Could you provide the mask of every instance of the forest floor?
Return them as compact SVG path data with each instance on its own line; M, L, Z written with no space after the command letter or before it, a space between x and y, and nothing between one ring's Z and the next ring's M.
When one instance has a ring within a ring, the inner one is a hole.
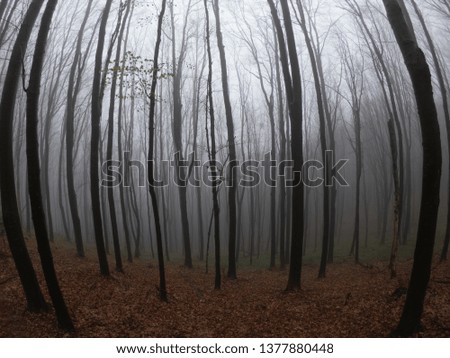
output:
M158 298L158 272L156 264L140 261L125 265L125 274L114 273L110 278L100 277L94 252L89 252L87 258L79 259L65 245L54 245L53 250L60 283L77 328L75 333L67 334L58 330L52 313L32 314L25 311L25 299L11 258L4 243L4 238L0 238L0 337L363 337L386 337L399 320L405 297L399 288L407 286L412 260L400 263L398 267L398 279L390 280L386 262L375 262L368 266L356 265L352 262L329 265L327 279L317 280L317 266L304 266L301 291L294 293L283 293L287 277L287 271L245 268L240 271L238 280L232 281L224 279L222 291L213 290L214 273L205 274L204 263L197 263L196 268L189 270L174 264L167 264L167 280L169 295L169 303L163 303ZM439 264L435 261L432 276L426 300L420 337L450 337L450 263ZM43 288L45 287L35 246L32 239L27 242Z

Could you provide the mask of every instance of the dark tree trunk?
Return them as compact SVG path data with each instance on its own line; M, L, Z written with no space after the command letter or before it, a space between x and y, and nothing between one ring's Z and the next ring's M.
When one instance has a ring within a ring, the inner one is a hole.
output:
M228 78L228 74L225 51L221 29L220 17L219 0L214 0L213 5L216 22L217 45L219 50L222 76L222 85L226 117L229 157L229 184L228 193L229 225L228 270L228 278L233 279L237 279L236 266L236 204L237 182L237 174L235 169L237 164L237 161L233 118L229 91Z
M399 229L400 217L399 219L400 211L400 183L398 169L398 150L394 124L392 119L389 119L388 124L389 135L391 152L392 160L393 174L394 184L394 217L393 232L393 236L390 259L389 266L391 278L396 278L396 261L398 249L399 241L400 227Z
M107 144L106 161L108 162L112 160L114 135L114 117L115 111L116 89L118 76L117 71L120 65L122 45L122 41L131 7L131 1L128 1L125 14L121 25L119 25L121 13L119 16L118 26L121 26L118 38L115 61L114 62L114 70L112 76L110 95L110 103L108 121L108 135ZM109 209L112 231L116 268L116 271L123 272L123 267L122 260L119 237L114 195L114 188L108 185L107 189ZM122 134L118 133L119 137Z
M173 82L173 137L175 152L175 168L177 172L176 176L179 195L179 200L181 219L184 250L185 260L184 265L189 268L193 268L192 260L191 245L188 214L187 201L187 182L183 182L186 176L186 170L180 163L184 161L183 155L182 132L182 107L181 88L184 60L185 56L186 36L186 27L183 32L182 45L181 51L177 62L175 51L175 25L173 11L174 2L170 2L170 12L172 27L172 64L174 73Z
M124 162L122 139L123 106L124 100L124 75L125 71L121 71L120 75L119 86L119 102L118 113L117 128L118 158L120 163ZM122 223L123 227L127 252L127 262L132 263L133 259L131 246L130 231L125 202L125 197L124 186L120 184L119 189L119 193L121 212ZM122 59L122 63L125 63L127 54L126 49L126 45L128 41L130 21L128 26L127 31L125 42L125 47L123 53ZM120 173L123 179L125 172L124 165L121 165L120 169ZM134 5L132 5L132 13L134 10Z
M102 226L102 217L99 184L99 152L101 110L102 106L101 99L102 61L107 23L113 0L107 0L102 16L100 27L95 61L91 109L91 142L90 165L90 177L91 199L97 253L99 261L101 274L107 276L110 274L108 264L105 248L103 227Z
M154 75L152 76L152 80L150 96L149 131L149 143L148 164L149 186L149 190L151 198L154 216L156 236L160 279L159 296L162 301L167 301L167 295L165 273L164 258L162 237L157 195L155 188L154 167L154 155L155 123L156 90L158 76L157 75L159 68L159 55L162 33L162 25L166 8L166 0L162 0L162 5L158 20L157 36L153 61Z
M278 104L278 115L280 144L279 160L281 164L286 159L286 149L287 143L285 129L284 106L282 85L281 82L281 75L279 54L276 31L275 27L273 28L274 34L274 38L276 46L275 49L275 70ZM286 250L285 246L286 234L286 184L284 180L280 180L279 199L279 233L278 235L280 247L280 268L285 270L286 262ZM285 165L280 166L280 175L284 174Z
M64 152L65 136L61 136L60 144L61 146L61 150L59 154L58 172L60 173L58 180L58 203L61 217L63 224L65 238L69 243L71 240L71 235L69 230L68 219L66 211L66 207L64 201L64 191L63 184L65 180L64 176L63 165L64 161L63 160ZM62 133L65 133L66 129L66 123L64 120L62 127Z
M302 182L301 173L303 162L303 141L302 126L303 120L302 97L302 87L299 63L295 40L294 32L287 0L282 0L281 4L286 32L286 43L285 41L281 24L274 2L272 0L268 0L277 33L280 50L280 59L282 64L287 97L288 101L291 124L291 148L292 158L294 165L294 183L295 187L292 190L292 219L291 240L290 267L287 287L287 291L300 289L301 285L301 275L303 255L304 214L304 187ZM289 61L291 65L289 70ZM288 51L286 47L287 42Z
M327 142L325 115L324 104L318 68L316 58L310 38L302 5L299 3L299 9L302 31L304 35L311 63L316 93L320 127L320 140L322 159L325 164L326 159L326 153L328 149ZM326 275L326 267L328 258L329 240L330 206L330 189L326 184L322 187L324 191L323 196L323 223L322 246L322 251L319 272L319 278L324 278ZM326 182L330 183L330 173L326 172L327 179Z
M26 133L27 155L28 183L29 192L33 221L40 258L42 267L49 292L56 314L59 326L65 330L73 330L74 327L64 300L55 271L46 223L42 197L40 175L38 132L38 112L42 71L48 35L50 26L57 3L57 0L49 0L43 15L37 39L30 75L29 86L27 90L27 129Z
M439 61L435 45L430 34L424 18L419 8L414 0L411 0L416 13L424 31L430 51L432 55L435 70L439 85L443 103L444 117L446 128L446 133L449 162L450 164L450 113L444 74L443 69ZM449 178L447 194L447 216L446 229L443 248L441 254L441 261L446 260L448 252L450 240L450 170L449 172Z
M71 67L68 84L69 88L67 98L66 121L66 171L68 191L68 195L70 210L74 233L77 252L78 257L85 257L82 235L81 224L78 208L77 197L74 182L73 162L74 136L74 126L75 104L77 93L75 82L75 76L77 68L78 68L81 55L84 31L90 14L90 10L92 6L93 0L90 0L87 6L84 18L81 26L78 35L74 59Z
M43 296L30 258L25 243L21 226L19 211L16 194L13 158L13 122L17 91L20 78L22 59L30 37L33 26L38 16L44 0L33 0L30 5L25 15L11 53L8 69L4 81L2 97L0 105L0 178L1 200L4 224L10 249L24 290L29 310L35 312L45 311L47 307Z
M221 289L221 268L220 245L220 217L219 194L219 188L218 184L219 178L219 174L217 169L216 154L215 118L212 83L212 59L210 39L210 21L207 0L204 0L204 4L206 17L206 36L208 59L207 100L210 118L211 144L211 148L209 148L209 154L211 173L213 180L212 190L213 204L214 230L215 254L215 289ZM227 74L222 73L222 77ZM220 31L220 26L218 30L218 34Z
M418 45L413 34L413 29L409 27L401 8L396 0L383 0L388 18L402 53L413 84L417 104L422 134L423 156L423 169L422 196L416 246L413 267L404 309L398 326L392 334L396 336L411 336L418 328L423 310L423 305L430 276L434 245L439 204L439 197L442 162L441 142L437 112L433 96L433 91L431 73L424 54Z

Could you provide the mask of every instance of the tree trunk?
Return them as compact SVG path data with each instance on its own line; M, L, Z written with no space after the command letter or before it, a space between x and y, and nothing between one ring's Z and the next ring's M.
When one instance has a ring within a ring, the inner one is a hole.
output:
M213 5L216 22L216 29L217 41L220 57L223 95L225 108L228 139L229 161L228 204L229 212L229 225L228 270L228 278L233 279L237 279L236 266L236 204L237 182L237 174L235 169L237 164L236 150L234 128L233 118L229 91L227 67L225 51L221 29L220 17L219 0L214 0Z
M279 162L282 163L286 158L286 149L287 143L285 129L284 106L282 85L281 82L281 76L280 63L276 31L275 27L273 27L275 46L275 70L278 104L279 139L280 143ZM280 269L284 270L286 263L286 250L285 246L286 234L286 185L285 180L280 180L279 201L279 232L278 236L280 243ZM280 175L284 174L285 165L281 165L280 170Z
M303 255L304 209L304 187L302 182L301 173L303 162L303 142L302 125L303 121L302 98L302 87L299 63L296 46L294 32L287 0L282 0L281 4L286 32L287 49L280 20L273 0L268 0L272 15L273 20L276 27L280 52L280 58L282 64L285 84L289 107L289 111L291 123L291 147L292 159L294 163L294 183L295 187L292 190L292 215L291 246L290 267L287 288L288 291L300 289L301 285L301 275ZM289 70L289 60L291 65Z
M166 0L162 0L161 10L159 15L158 22L157 36L154 54L153 65L154 74L152 78L150 97L149 128L149 147L148 160L149 190L152 202L154 216L156 235L160 281L159 294L161 301L167 301L167 295L165 273L164 258L162 236L157 196L155 188L154 167L154 155L155 123L156 90L158 76L157 75L159 68L159 53L162 34L162 25L166 8Z
M443 69L439 61L435 45L430 34L424 18L419 8L414 0L410 0L413 6L424 31L430 51L432 55L434 66L439 85L443 103L444 117L446 128L446 133L449 162L450 164L450 112L447 94L447 89L445 83ZM447 216L446 229L443 248L441 254L441 261L446 260L450 241L450 168L449 171L449 177L447 195Z
M112 77L110 95L110 103L108 121L108 133L107 146L106 161L108 162L112 161L114 135L114 120L116 95L117 77L118 77L117 70L119 68L120 64L122 45L122 41L131 7L131 2L128 1L122 24L120 25L121 17L121 13L119 14L119 18L117 26L120 26L120 32L119 33ZM114 188L108 185L107 189L109 208L113 239L114 250L116 266L116 271L123 272L123 268L120 245L116 212L114 194Z
M212 83L212 60L210 38L210 21L207 0L204 0L204 4L206 17L206 37L208 57L208 61L207 100L210 118L211 142L211 147L209 150L209 155L211 172L211 176L213 179L212 189L213 205L214 229L215 255L215 289L221 289L221 273L220 240L220 217L219 194L219 188L218 184L219 180L219 174L217 169L216 154L215 118ZM218 14L216 14L216 21L219 27ZM226 72L222 73L222 77L226 76ZM220 27L217 30L219 38ZM233 251L233 256L234 258L235 251ZM218 8L214 11L219 11Z
M300 15L302 31L304 35L311 63L317 100L318 111L320 126L320 140L322 159L325 164L326 159L326 153L328 149L326 128L324 104L318 69L315 55L306 24L306 20L303 9L303 7L300 3L298 7ZM329 240L330 204L330 189L327 185L323 185L323 223L322 246L322 251L319 272L319 278L324 278L326 275L326 267L328 258ZM325 174L327 177L326 183L330 183L330 174L327 170Z
M124 75L125 71L121 71L119 82L119 102L117 128L118 158L120 163L124 163L123 147L122 142L122 132L124 93ZM121 213L122 223L124 232L126 248L127 252L127 262L132 263L133 259L131 246L130 231L125 202L125 198L124 185L119 185L119 193ZM126 49L126 45L128 41L130 21L128 26L123 53L122 59L122 63L125 64L127 54ZM120 173L123 179L126 172L123 165L121 165L120 169ZM132 11L134 11L134 4L133 6Z
M42 6L44 0L33 0L30 5L25 15L11 53L9 64L5 79L0 107L0 157L0 178L1 200L4 224L10 249L24 290L29 310L33 312L40 312L46 310L47 306L43 296L30 258L25 243L21 226L19 211L16 194L13 158L13 140L12 129L17 91L19 84L22 60L35 22Z
M42 71L48 35L50 26L57 3L57 0L49 0L43 15L37 39L30 75L29 86L27 92L27 129L26 133L27 153L28 183L32 214L38 248L42 267L49 292L56 314L59 326L65 330L73 330L74 327L64 300L55 271L46 223L42 197L40 175L38 132L38 112Z
M79 215L77 200L77 196L74 183L73 161L74 133L74 120L75 102L77 94L75 90L75 75L80 59L82 47L84 30L86 26L90 13L90 10L92 6L93 0L90 0L87 6L84 18L81 26L78 35L74 59L71 67L68 84L69 88L67 98L66 121L66 171L69 203L76 245L77 254L80 258L85 256L82 236L81 223Z
M403 337L412 335L418 328L423 310L423 305L430 276L437 222L442 162L441 142L437 112L433 96L433 91L431 73L424 54L415 40L411 30L408 26L399 4L396 0L383 0L388 18L402 53L413 84L418 110L422 134L423 156L423 169L422 196L416 247L412 272L405 304L400 322L393 335Z
M110 275L105 248L103 229L99 185L99 151L100 131L102 107L101 98L102 98L101 91L102 61L107 23L113 0L107 0L102 16L95 59L94 76L93 83L91 109L91 142L90 165L90 177L91 199L97 253L99 261L101 274L108 277Z
M396 262L398 250L400 230L399 226L400 222L399 216L400 214L400 194L399 187L400 185L398 169L398 156L397 143L395 131L395 127L392 119L389 119L388 124L389 135L391 152L392 158L393 176L394 182L394 213L393 236L389 266L391 278L396 278Z
M185 169L181 164L184 160L183 156L182 133L182 102L181 93L182 71L185 57L186 35L186 27L183 32L182 49L178 61L176 61L175 48L175 25L173 11L174 2L170 2L172 30L172 64L174 73L173 82L173 137L175 152L175 162L176 176L179 195L179 200L181 219L185 259L184 264L187 268L192 268L192 258L190 236L187 202L187 182L185 182L186 173Z

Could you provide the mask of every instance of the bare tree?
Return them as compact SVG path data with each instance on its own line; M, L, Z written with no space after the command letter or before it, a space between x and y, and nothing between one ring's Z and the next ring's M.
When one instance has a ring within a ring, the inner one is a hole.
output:
M325 103L323 99L322 90L319 72L317 65L316 55L313 46L307 27L305 13L302 4L298 1L297 1L300 18L300 25L305 38L305 42L307 46L308 52L310 59L314 81L320 127L320 140L322 159L325 164L326 159L326 154L328 149L326 128ZM331 191L329 186L325 185L324 187L323 200L323 222L322 245L322 250L320 267L319 272L319 277L323 278L326 274L326 266L328 258L330 229L330 197ZM326 182L330 183L330 173L326 172L327 179Z
M213 8L216 21L216 31L218 50L219 48L222 78L222 86L226 117L228 141L229 161L229 171L228 175L229 179L228 199L229 215L229 236L228 259L228 278L236 279L237 275L236 270L236 206L237 182L237 176L235 168L237 164L237 160L235 140L233 116L229 91L228 78L228 73L225 50L221 28L220 15L219 0L213 0Z
M27 10L12 50L8 68L6 74L0 106L1 115L0 120L0 183L3 220L9 245L25 294L29 311L40 312L46 310L47 306L43 296L24 240L17 201L13 159L13 141L12 128L17 91L19 83L23 56L29 40L33 26L38 16L44 0L33 0Z
M102 18L99 30L98 41L95 59L94 75L92 91L91 114L91 142L90 165L90 179L91 195L93 218L97 251L100 267L101 274L106 276L110 275L105 248L103 229L99 185L99 152L100 130L102 88L102 73L101 71L102 67L103 53L107 23L113 0L107 0L105 7L102 14Z
M448 154L450 159L450 110L448 100L447 89L445 82L445 75L443 66L441 66L438 56L435 44L431 36L424 18L417 4L414 0L410 0L412 4L423 29L427 42L430 51L432 56L435 72L437 77L443 103L444 118L446 129ZM450 180L449 178L447 190L448 199L447 206L447 221L444 242L441 254L441 261L446 260L450 241ZM450 5L447 1L446 5L450 14Z
M292 210L291 251L289 276L287 286L287 290L295 290L300 289L301 283L301 273L303 256L304 214L304 188L301 176L301 168L303 164L303 136L302 132L303 122L302 93L302 85L298 58L293 27L287 0L280 1L284 18L284 22L286 33L286 41L283 30L274 2L272 0L268 0L273 20L276 28L278 39L278 43L280 50L280 58L282 65L291 125L291 152L293 163L294 182L295 186L292 191Z
M112 161L114 134L114 123L116 91L118 76L117 72L120 65L120 61L122 53L122 44L123 38L131 8L131 1L129 1L125 4L121 3L119 11L119 19L116 25L120 27L118 38L111 83L110 96L110 103L108 119L108 133L106 159L107 162ZM115 206L114 191L112 186L108 186L107 191L110 217L113 237L113 242L116 265L116 269L118 272L122 272L123 268L120 247L116 210ZM122 20L122 13L125 9L125 13ZM119 137L122 133L118 133Z
M77 254L80 258L85 256L82 236L81 225L78 208L77 197L74 182L73 160L74 134L74 124L75 108L77 92L74 90L77 89L75 76L81 60L82 48L84 33L89 16L93 1L94 0L90 0L87 5L85 14L77 36L77 40L74 58L70 71L68 83L67 108L66 111L66 129L65 133L66 137L66 171L68 194L69 204L77 251ZM77 82L79 85L79 78Z
M219 179L218 164L216 158L217 149L216 142L216 130L214 106L212 87L212 59L210 39L210 21L207 0L204 0L204 4L206 20L206 39L208 59L207 99L207 113L210 117L211 145L209 146L208 132L207 135L208 143L209 151L208 149L210 163L211 175L213 179L212 187L213 207L214 231L215 255L215 289L221 289L221 273L220 250L220 217L219 194Z
M413 27L408 26L404 13L397 0L383 0L387 15L400 48L414 88L422 133L423 161L422 197L416 247L413 267L404 309L398 326L393 334L397 336L410 336L415 332L419 325L423 309L423 305L429 280L434 246L439 203L439 197L442 161L442 156L440 134L436 108L433 96L433 89L431 75L425 56L415 40Z
M160 219L157 196L155 188L154 167L154 161L155 119L156 95L156 90L159 67L159 53L161 41L162 28L164 16L166 9L166 0L162 0L161 10L158 19L157 38L154 52L152 80L150 92L149 132L149 147L148 160L149 190L151 197L155 224L159 269L160 282L159 289L160 300L167 301L167 295L165 274L164 257Z
M187 194L186 171L181 164L184 160L183 155L182 132L183 132L182 123L182 100L181 87L183 72L183 68L186 55L188 40L187 26L191 5L191 0L190 0L187 6L182 34L181 47L177 62L176 57L176 35L174 15L174 2L170 1L170 13L172 28L172 55L173 79L173 124L172 126L175 151L175 167L177 171L176 177L180 201L179 199L181 217L185 259L184 265L189 268L192 268L191 242L190 238L188 214L187 203Z
M348 101L352 114L354 134L354 139L351 143L355 154L356 162L356 184L355 207L355 213L353 237L352 243L351 254L354 254L355 262L359 263L360 243L360 214L361 192L361 183L363 159L361 133L361 113L362 99L364 87L364 63L357 63L353 56L350 55L350 46L342 40L341 49L341 56L343 64L346 83L351 97Z
M38 132L38 112L41 80L42 76L42 69L44 60L48 34L55 9L57 4L57 0L49 0L42 17L41 24L38 35L30 75L29 85L27 89L27 158L29 191L32 214L38 248L42 267L47 285L57 317L59 326L65 330L73 330L74 327L67 308L59 285L54 266L42 201L40 174Z

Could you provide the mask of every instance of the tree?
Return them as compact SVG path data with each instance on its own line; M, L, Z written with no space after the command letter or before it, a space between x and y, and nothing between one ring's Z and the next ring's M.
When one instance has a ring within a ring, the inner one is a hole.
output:
M450 109L448 101L444 70L440 63L435 45L427 26L424 18L417 4L414 0L410 0L412 4L423 29L432 57L435 71L437 77L443 103L444 119L445 120L447 144L448 154L450 159ZM446 260L450 242L450 174L447 189L447 219L444 243L441 253L441 261ZM450 13L450 6L447 2L447 8Z
M275 26L272 26L275 46L275 60L274 58L275 66L276 86L277 90L278 106L279 140L279 144L280 148L279 153L279 160L282 164L286 159L286 154L287 142L285 128L285 115L282 84L277 36ZM284 180L280 180L279 207L279 224L280 268L285 269L288 251L285 246L289 246L286 241L287 235L287 229L288 225L286 225L288 221L286 213L286 184ZM283 164L279 172L284 173L285 166Z
M102 61L106 30L107 23L113 0L107 0L105 7L103 11L99 31L97 48L95 58L94 74L92 91L91 112L91 138L90 161L90 183L92 208L97 252L99 261L101 274L105 276L109 276L109 269L106 255L102 222L102 217L100 200L99 181L99 152L100 130L101 108L102 107L101 98Z
M26 247L22 230L16 193L13 157L13 121L15 105L21 70L23 53L27 46L33 26L38 16L44 0L33 0L27 10L12 50L4 84L0 107L0 157L0 184L3 219L9 245L25 294L29 310L33 312L40 312L47 309L28 251Z
M402 128L401 119L398 103L395 92L392 71L389 70L382 41L380 40L377 42L375 37L380 38L380 32L376 25L374 31L370 30L364 15L358 3L354 0L345 0L351 13L356 17L364 39L369 49L374 65L375 73L380 84L388 113L389 118L393 120L396 138L398 163L398 173L399 179L397 202L394 203L395 208L398 212L397 219L395 225L398 229L398 236L401 235L400 231L402 226L404 209L403 201L404 202L405 162L404 157L405 147L404 143L406 136ZM371 9L367 12L372 15ZM405 209L409 212L409 207ZM395 249L395 244L391 247ZM394 252L391 256L395 256Z
M38 129L38 112L41 80L42 76L42 70L45 54L45 50L50 26L57 3L57 0L49 0L46 7L42 18L35 49L30 75L29 85L27 89L27 132L26 130L28 179L29 191L32 215L41 263L47 285L57 317L60 328L73 331L74 327L64 300L58 281L55 270L50 246L43 205L41 189L39 156Z
M207 99L207 115L209 109L211 138L211 147L208 139L208 149L211 172L211 175L213 179L212 187L213 207L214 231L215 255L215 289L221 289L221 272L220 249L220 217L219 194L219 175L217 165L216 156L217 150L216 146L215 123L215 117L213 96L212 89L212 59L210 39L210 21L207 0L204 0L205 13L206 19L206 39L208 59ZM208 126L206 120L206 128Z
M302 86L299 64L292 22L290 14L287 0L280 1L284 18L284 23L286 31L286 42L279 16L273 0L268 0L273 20L276 28L280 53L280 60L282 65L291 125L291 153L293 162L294 184L292 191L292 207L291 250L289 276L287 286L287 291L298 290L301 286L301 274L303 255L303 251L304 219L303 215L304 209L304 186L301 177L301 171L303 163L303 135L302 131L303 123Z
M255 41L252 26L244 19L247 26L247 30L242 30L243 40L247 43L254 61L256 65L258 81L263 94L263 98L267 108L270 127L270 157L265 159L270 161L269 164L274 163L276 158L276 145L275 112L275 73L273 63L271 59L272 51L270 41L264 33L265 29L258 26L264 38L264 46L269 59L268 65L261 65L262 61L259 57L258 47ZM277 186L274 178L275 174L272 164L270 167L271 170L269 180L272 181L270 191L270 269L274 269L276 264L276 245L277 241L276 226L276 196ZM284 266L284 243L281 239L282 245L280 245L280 249L283 254L280 258L280 266ZM248 31L248 36L243 35ZM264 67L265 74L262 69Z
M430 275L433 253L439 204L440 181L441 177L442 157L440 134L436 107L433 96L433 89L431 73L424 54L416 41L413 28L409 26L404 13L397 0L383 0L387 16L401 51L412 82L417 104L422 135L423 157L423 168L422 195L416 246L412 271L406 300L401 319L393 334L397 336L411 336L418 328L423 310L423 306Z
M364 69L364 64L357 64L354 57L350 55L350 46L342 40L341 49L342 53L341 56L343 64L346 82L351 98L347 100L351 110L353 122L354 136L354 141L351 141L352 148L355 154L356 162L356 184L355 207L355 213L353 237L352 243L351 254L354 254L356 263L359 263L360 241L360 223L361 183L363 156L362 153L361 126L361 113L362 99L364 87L364 79L363 75Z
M183 156L182 133L182 104L181 87L183 72L183 68L186 55L188 37L187 31L188 17L191 6L191 1L188 2L182 35L181 48L177 62L175 53L176 43L176 37L175 24L173 11L174 1L170 3L170 9L172 29L172 65L174 74L173 77L173 136L175 151L175 169L178 171L176 177L180 201L179 199L182 227L182 231L184 247L185 259L184 265L189 268L192 268L191 240L190 239L188 214L187 203L187 193L186 172L181 164L184 160Z
M228 264L228 278L237 279L236 266L236 221L237 217L236 210L237 178L237 174L235 168L237 164L236 146L235 141L234 126L228 82L228 73L225 50L221 28L220 15L219 0L213 0L213 9L216 21L216 33L221 65L223 95L226 117L229 156L228 175L229 180L228 185L229 231Z
M302 4L298 1L298 6L300 17L300 25L305 38L312 69L316 94L317 103L320 127L320 142L322 159L325 164L326 158L326 154L328 149L327 140L326 126L325 111L320 78L313 46L307 27L306 20ZM331 191L329 187L325 184L323 195L323 222L322 245L322 252L319 273L319 277L322 278L326 276L326 266L328 258L330 230L330 197ZM330 183L330 173L326 172L327 179L326 182Z
M159 69L159 53L161 41L163 20L166 9L166 0L162 0L162 5L158 20L157 36L155 48L154 52L152 80L150 92L149 132L149 147L148 160L149 190L151 198L154 216L156 235L158 257L160 282L159 291L160 300L167 301L167 296L163 248L161 226L160 219L157 196L155 188L154 167L155 128L156 89Z
M112 160L114 135L114 123L115 105L116 89L118 76L117 69L119 68L120 64L122 45L123 38L128 18L131 8L131 1L128 1L126 5L122 4L117 25L121 27L118 36L116 55L114 62L114 69L112 75L110 94L110 103L108 119L108 135L107 146L106 161L109 162ZM108 186L107 190L108 194L108 203L112 229L114 250L116 265L116 270L119 272L123 272L123 268L120 248L120 244L118 230L117 218L114 195L114 189L112 186ZM123 7L125 7L125 13L122 24L120 24L120 18L122 17ZM118 133L119 137L122 134Z
M124 81L125 71L121 71L119 81L119 104L118 109L117 132L117 141L118 159L120 163L123 163L123 137L122 133L123 125L124 93ZM119 185L119 193L121 212L123 230L124 230L125 241L127 252L127 259L130 264L133 260L131 245L129 224L127 217L127 211L125 203L124 185ZM128 52L126 46L129 36L129 29L132 22L129 20L127 30L124 42L124 46L122 58L122 64L125 64ZM131 18L134 11L135 2L131 3L132 8L129 17ZM120 173L123 178L124 175L124 168L123 164L120 168Z
M81 227L81 223L79 215L76 190L75 191L73 165L74 130L75 110L76 98L78 94L76 90L77 87L75 78L82 52L82 45L84 36L84 32L89 16L93 1L94 0L90 0L87 5L85 14L77 36L77 40L73 62L70 71L68 83L68 88L66 116L66 128L65 132L66 138L66 171L68 194L69 204L77 252L78 257L85 257Z

